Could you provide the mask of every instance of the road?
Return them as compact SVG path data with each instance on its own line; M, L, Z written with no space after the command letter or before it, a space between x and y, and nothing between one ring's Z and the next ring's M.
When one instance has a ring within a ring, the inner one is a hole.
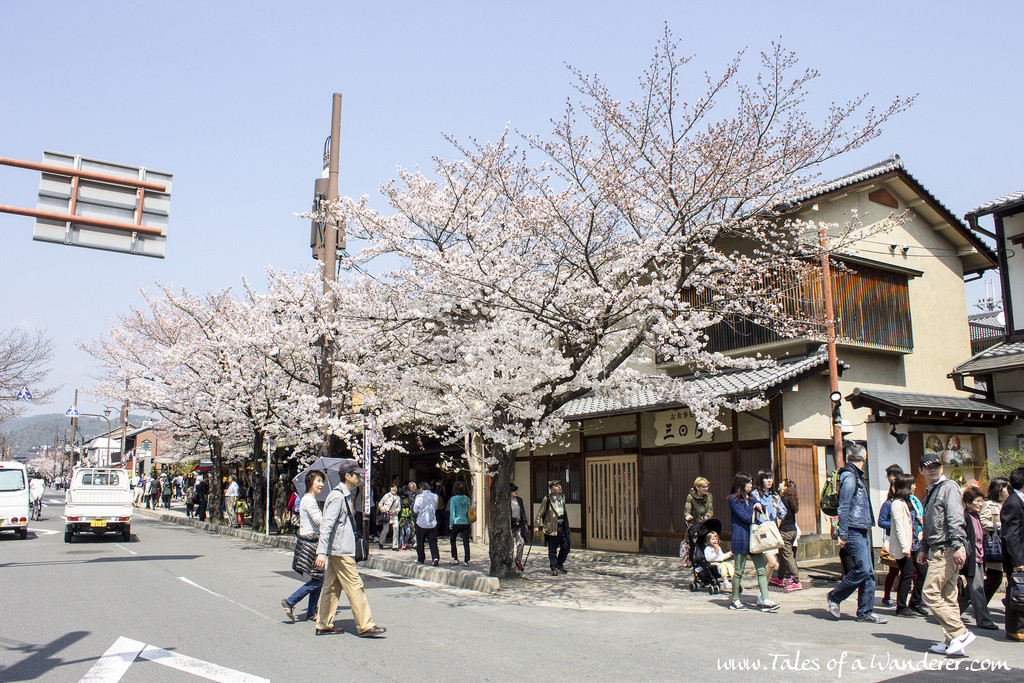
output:
M91 671L104 681L198 681L197 672L211 679L292 681L310 679L393 681L628 680L735 680L738 676L772 680L885 680L922 666L946 666L945 658L923 655L940 634L931 619L894 620L882 627L829 619L820 603L824 588L786 596L781 613L728 612L722 600L684 591L666 611L637 610L629 598L630 569L615 569L623 608L610 592L581 588L601 572L575 572L570 585L581 587L576 598L561 592L546 596L530 581L492 596L377 574L364 577L376 622L388 628L387 639L365 640L349 635L314 637L312 623L287 621L278 603L299 584L287 553L188 528L135 518L132 542L122 543L116 535L80 537L65 545L61 532L62 495L47 494L43 521L32 523L28 541L0 533L0 572L3 604L0 637L0 681L79 681ZM1001 632L981 632L956 674L948 671L904 675L901 680L1024 680L1024 644L1003 641ZM343 596L336 624L355 630ZM963 673L1004 661L1016 671ZM723 666L760 665L760 672L741 674ZM113 648L125 651L124 661L102 656Z

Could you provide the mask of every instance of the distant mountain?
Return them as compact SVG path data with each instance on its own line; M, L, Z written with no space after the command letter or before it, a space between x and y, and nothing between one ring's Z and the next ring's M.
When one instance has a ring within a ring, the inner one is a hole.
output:
M12 456L16 459L26 459L34 456L41 446L53 447L56 434L62 446L66 438L70 440L71 436L70 428L72 420L61 413L51 413L17 418L0 424L0 446L10 447ZM88 440L107 431L107 419L82 416L79 420L79 442L83 437ZM130 414L129 419L130 424L141 425L144 420L150 420L154 418L141 414ZM118 416L112 414L111 425L115 430L119 425Z

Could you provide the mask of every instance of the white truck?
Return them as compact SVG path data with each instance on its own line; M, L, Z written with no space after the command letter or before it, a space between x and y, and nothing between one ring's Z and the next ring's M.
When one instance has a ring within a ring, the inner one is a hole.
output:
M29 484L25 465L19 462L9 461L0 461L0 531L12 530L16 532L22 540L27 538L29 516Z
M120 533L123 541L129 541L131 536L132 494L130 488L130 473L124 469L111 467L78 467L73 470L70 484L66 496L64 541L69 544L76 533L91 532L100 536L109 531Z

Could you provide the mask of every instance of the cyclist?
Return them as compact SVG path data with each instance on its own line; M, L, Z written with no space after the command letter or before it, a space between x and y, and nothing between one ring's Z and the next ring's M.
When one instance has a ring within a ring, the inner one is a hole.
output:
M30 506L33 520L39 520L41 516L42 501L44 490L44 482L41 476L37 473L30 481L29 486L29 490Z

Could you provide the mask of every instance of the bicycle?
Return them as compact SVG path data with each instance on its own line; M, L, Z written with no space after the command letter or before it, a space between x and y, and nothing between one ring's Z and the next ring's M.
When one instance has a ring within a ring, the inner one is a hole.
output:
M34 521L38 521L41 519L42 503L42 499L37 499L30 502L30 518Z

